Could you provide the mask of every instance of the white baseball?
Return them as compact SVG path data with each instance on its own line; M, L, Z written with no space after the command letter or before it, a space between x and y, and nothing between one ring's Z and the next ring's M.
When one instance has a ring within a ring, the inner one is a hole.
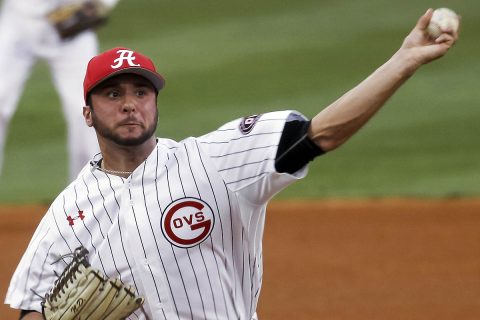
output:
M434 11L432 17L427 28L429 35L434 39L438 38L445 30L451 30L455 32L458 31L459 25L459 18L457 14L453 10L446 8L439 8Z

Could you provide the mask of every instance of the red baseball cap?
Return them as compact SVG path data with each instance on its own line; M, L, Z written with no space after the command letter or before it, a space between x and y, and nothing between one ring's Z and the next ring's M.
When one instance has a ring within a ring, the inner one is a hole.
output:
M156 89L157 92L163 88L165 84L164 78L157 72L154 64L150 58L140 53L127 48L117 47L104 52L92 58L88 64L84 81L84 97L86 102L88 95L92 89L104 81L114 76L121 74L137 74L144 77L150 81Z

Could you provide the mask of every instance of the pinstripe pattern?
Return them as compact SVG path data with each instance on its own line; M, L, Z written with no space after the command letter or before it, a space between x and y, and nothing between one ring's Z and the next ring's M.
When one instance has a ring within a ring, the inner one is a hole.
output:
M146 297L146 311L152 319L250 319L254 316L262 282L262 242L266 202L281 189L305 174L304 169L295 176L275 173L273 161L284 124L291 111L263 114L249 134L242 134L239 129L240 119L228 123L216 131L200 137L177 142L159 138L156 148L128 179L106 174L92 166L87 166L73 183L64 190L54 202L39 226L16 271L7 295L7 303L17 308L40 310L40 299L31 292L30 287L42 296L68 261L52 262L81 244L89 250L91 263L110 277L119 277L123 281L134 285L138 293ZM129 319L146 319L144 314L137 312Z

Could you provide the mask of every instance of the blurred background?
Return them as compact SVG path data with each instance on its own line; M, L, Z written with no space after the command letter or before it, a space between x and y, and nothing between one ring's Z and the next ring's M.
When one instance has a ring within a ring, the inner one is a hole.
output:
M415 0L395 1L245 0L239 1L197 0L121 1L112 13L109 24L99 30L101 51L117 46L127 46L151 56L168 83L159 96L160 120L157 135L177 139L204 134L235 118L281 109L295 109L311 117L370 74L396 51L419 17L430 7L450 7L462 16L461 39L445 58L423 67L394 97L377 116L350 141L340 149L319 159L311 165L309 177L282 192L277 198L314 198L443 197L474 197L480 194L480 149L478 143L480 132L479 48L480 2L469 0L453 0L443 1ZM67 184L67 157L65 141L65 126L58 99L51 82L46 81L47 65L39 62L28 82L17 112L12 122L6 148L4 172L0 179L0 202L16 204L27 203L49 203Z

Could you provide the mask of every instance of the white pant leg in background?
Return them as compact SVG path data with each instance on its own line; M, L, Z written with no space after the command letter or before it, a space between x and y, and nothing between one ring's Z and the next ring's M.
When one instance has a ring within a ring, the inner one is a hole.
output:
M0 176L2 171L3 165L5 146L8 133L8 129L11 119L15 112L26 81L30 74L31 69L36 59L30 48L30 44L24 32L24 26L20 26L21 22L15 17L9 17L3 14L0 18L0 114Z
M92 32L85 32L71 40L62 42L59 46L59 50L47 58L55 87L59 95L66 124L67 132L67 147L69 159L69 177L71 182L83 167L99 150L98 143L94 129L87 126L83 117L83 107L85 103L83 95L83 80L88 62L93 56L97 54L98 46L96 35Z
M54 85L61 102L67 130L67 146L69 161L69 179L73 180L81 169L99 150L94 130L86 125L82 113L82 108L85 103L83 97L83 81L87 63L98 51L97 37L94 32L88 31L70 40L62 41L54 29L43 16L25 16L11 11L2 13L0 19L0 166L0 171L3 158L5 142L7 137L8 125L15 111L26 81L33 65L37 59L45 59L49 64ZM50 108L55 106L46 105L40 102L34 107L43 108Z

